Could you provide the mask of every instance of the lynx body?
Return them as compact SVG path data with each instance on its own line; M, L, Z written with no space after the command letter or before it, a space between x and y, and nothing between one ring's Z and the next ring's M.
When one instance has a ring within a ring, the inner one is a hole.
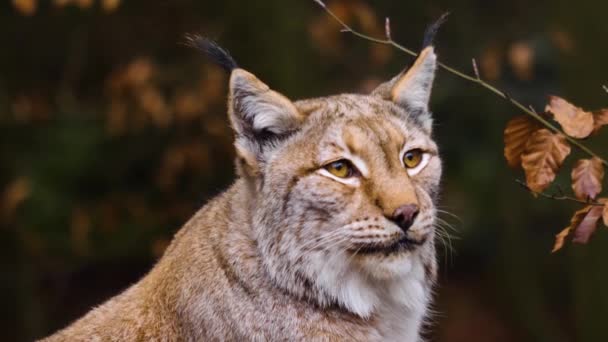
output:
M269 88L252 74L238 67L224 51L202 38L194 38L193 42L200 45L230 70L229 116L236 138L238 180L225 192L200 209L181 229L154 268L141 281L44 341L419 341L437 270L434 242L435 205L441 173L441 163L431 133L431 117L427 107L436 65L436 57L431 46L425 47L412 67L378 88L370 95L342 95L293 102Z

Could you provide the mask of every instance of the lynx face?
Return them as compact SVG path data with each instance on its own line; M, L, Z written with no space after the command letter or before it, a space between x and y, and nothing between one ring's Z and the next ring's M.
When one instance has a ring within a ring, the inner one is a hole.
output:
M406 111L392 103L372 96L344 95L296 103L301 108L314 107L303 127L280 148L266 166L265 181L261 190L264 199L280 200L281 206L268 205L260 208L262 226L269 228L259 238L272 237L273 241L269 241L270 252L289 260L292 268L310 269L309 261L324 263L330 260L350 270L334 270L360 272L379 279L406 275L411 266L408 260L419 248L432 241L435 212L433 200L437 192L441 169L436 145L422 127L409 117Z
M441 174L441 165L436 145L431 137L432 121L427 107L437 59L431 46L423 51L410 69L381 86L370 95L344 95L293 102L269 88L251 74L241 69L232 71L230 86L229 114L235 130L239 172L248 180L255 203L251 204L255 239L266 270L277 285L295 295L313 300L322 305L340 305L362 316L367 316L382 303L382 297L391 296L409 306L424 306L428 297L428 284L435 273L434 244L435 200ZM413 273L416 277L406 290L401 283Z

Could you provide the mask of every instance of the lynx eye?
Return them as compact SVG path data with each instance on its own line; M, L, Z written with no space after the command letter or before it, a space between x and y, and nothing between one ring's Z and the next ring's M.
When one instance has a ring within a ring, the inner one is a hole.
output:
M411 169L417 167L421 162L423 158L423 154L422 150L418 149L412 149L414 150L407 151L403 156L403 162L405 167L409 169Z
M341 178L348 178L354 176L356 172L356 170L352 164L347 160L344 159L332 162L324 166L324 169L334 176Z

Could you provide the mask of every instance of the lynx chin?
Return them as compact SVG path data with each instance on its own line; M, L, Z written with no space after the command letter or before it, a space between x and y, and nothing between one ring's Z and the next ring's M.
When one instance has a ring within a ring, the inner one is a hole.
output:
M348 94L293 101L271 89L251 73L239 67L225 50L205 38L194 36L189 41L230 72L228 115L235 134L237 179L230 188L200 209L177 233L161 259L145 277L122 293L96 308L66 328L48 337L46 341L420 341L437 271L434 242L437 198L442 168L437 146L432 137L432 120L428 105L437 62L430 36L425 38L425 44L413 65L369 94ZM429 35L433 35L437 27L431 27Z

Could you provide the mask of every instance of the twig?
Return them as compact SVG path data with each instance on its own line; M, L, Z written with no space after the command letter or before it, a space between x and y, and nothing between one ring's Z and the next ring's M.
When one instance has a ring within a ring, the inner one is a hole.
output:
M477 77L469 75L443 63L438 62L439 67L463 79L477 84L504 99L522 111L536 120L549 129L564 136L570 143L589 155L598 158L604 165L608 166L608 161L595 153L581 143L567 135L559 128L552 124L537 113L533 112L517 101L511 98L508 94ZM340 31L353 34L355 36L368 41L379 44L389 45L410 55L416 57L417 53L403 46L396 42L389 36L385 39L381 39L366 35L355 30L347 24L328 8L322 0L312 0L322 7L324 11L344 28Z
M478 67L475 58L472 58L472 64L474 73L477 79L479 80L481 79Z
M581 200L577 198L565 195L564 195L562 190L558 186L559 195L548 194L541 192L537 192L528 187L526 183L518 179L515 179L515 182L520 185L520 186L534 195L543 197L548 199L557 200L561 200L570 201L582 204L596 206L604 206L605 204L595 201L590 199L586 201L585 200Z
M391 18L387 17L385 19L385 33L386 37L388 40L392 40L391 35L390 19Z
M602 87L608 94L608 86L604 85L602 85Z
M558 183L557 188L558 192L560 196L564 196L565 194L561 186Z
M322 2L324 1L318 0L313 0L323 8L326 8L326 5Z

